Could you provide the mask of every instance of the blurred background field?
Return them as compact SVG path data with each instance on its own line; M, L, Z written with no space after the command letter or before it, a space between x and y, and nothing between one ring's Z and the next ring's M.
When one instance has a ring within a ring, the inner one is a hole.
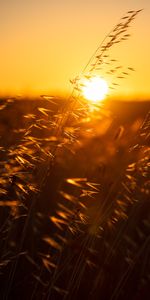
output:
M150 223L149 200L149 119L145 120L150 108L150 101L126 101L106 101L99 109L87 115L83 113L75 122L71 115L59 136L48 126L53 126L56 116L60 115L66 105L66 100L58 98L49 101L45 99L23 99L19 100L13 99L1 99L0 123L1 177L0 185L1 197L0 203L1 227L1 294L4 299L125 299L148 299L148 290L150 276L149 255L149 229ZM33 155L37 156L34 162Z

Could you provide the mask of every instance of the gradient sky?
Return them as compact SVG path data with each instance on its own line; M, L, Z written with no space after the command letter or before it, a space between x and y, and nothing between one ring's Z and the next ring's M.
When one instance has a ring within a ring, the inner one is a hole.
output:
M122 44L120 49L117 45L114 51L114 55L119 58L121 63L126 66L132 66L137 70L127 79L121 82L121 86L117 88L115 93L124 97L139 97L146 98L150 97L150 61L149 57L150 51L150 0L128 0L124 1L114 0L45 0L0 0L0 35L1 45L0 49L1 53L0 58L0 95L33 94L39 95L45 93L58 94L63 93L68 94L71 89L69 80L80 73L94 51L105 36L118 21L123 14L128 10L144 8L134 21L130 29L132 35L130 39Z

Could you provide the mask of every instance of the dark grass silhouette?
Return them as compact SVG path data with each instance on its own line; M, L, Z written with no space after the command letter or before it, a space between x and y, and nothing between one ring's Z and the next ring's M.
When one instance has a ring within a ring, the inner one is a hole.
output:
M102 105L89 105L81 94L81 78L77 77L72 81L73 87L73 92L67 100L44 95L39 99L31 100L1 99L1 120L0 125L1 139L0 143L1 158L0 199L1 269L1 290L0 294L2 299L130 299L149 299L148 291L150 275L149 256L150 234L149 183L149 131L150 125L149 102L124 102L107 101ZM86 78L90 79L101 65L103 71L118 78L118 70L128 76L129 71L133 71L132 67L120 71L118 62L110 57L110 50L113 45L129 38L128 26L140 11L129 11L105 38L103 42L91 58L82 74ZM112 81L112 88L118 83ZM108 68L104 65L107 59Z

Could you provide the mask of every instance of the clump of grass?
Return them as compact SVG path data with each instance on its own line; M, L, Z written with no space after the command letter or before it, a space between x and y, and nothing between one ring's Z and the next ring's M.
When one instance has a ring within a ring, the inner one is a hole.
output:
M27 122L26 128L19 129L17 133L20 138L19 142L13 144L7 149L1 148L3 155L1 178L1 197L0 206L7 209L2 223L1 232L4 243L1 252L1 266L3 271L8 266L8 285L4 292L4 298L8 298L18 272L20 260L26 266L28 261L32 284L30 299L50 299L54 296L64 299L80 299L83 294L86 299L90 294L91 299L126 299L127 294L132 295L131 286L129 282L132 273L134 282L139 282L139 294L149 279L149 268L146 272L145 266L148 260L144 260L141 269L138 265L138 259L143 258L144 253L148 253L149 239L148 229L150 224L149 213L145 211L145 202L147 206L149 192L148 171L149 165L148 161L149 155L147 146L149 137L149 114L141 127L134 143L126 147L126 162L120 166L117 177L111 182L112 178L109 173L109 166L106 166L106 158L99 154L95 158L95 166L101 159L101 180L94 174L88 172L88 167L78 156L81 150L85 153L84 145L89 146L89 157L94 153L93 144L98 148L102 147L103 139L94 141L95 136L91 127L91 120L105 121L107 117L102 110L92 113L81 93L81 81L83 77L89 79L98 72L102 70L118 80L132 72L132 67L122 68L117 60L111 57L111 48L125 40L130 36L128 32L129 26L134 19L141 10L128 12L110 32L95 52L79 77L72 80L73 90L71 95L65 102L58 106L58 100L50 96L42 95L43 101L49 102L49 106L43 107L38 107L37 111L24 116ZM117 143L122 137L124 131L117 128ZM107 150L112 154L116 149L109 145ZM20 227L19 242L15 231ZM140 273L139 278L135 278L136 269ZM73 161L81 166L74 167ZM140 213L141 207L143 211L142 217ZM6 109L4 104L0 109ZM110 282L110 289L106 288ZM107 139L112 137L106 135ZM90 167L94 168L91 162ZM128 290L126 295L125 288Z

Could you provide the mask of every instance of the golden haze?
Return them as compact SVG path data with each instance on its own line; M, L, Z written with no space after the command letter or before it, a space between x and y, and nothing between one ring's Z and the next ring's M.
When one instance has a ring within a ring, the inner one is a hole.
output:
M8 0L1 6L1 28L0 32L1 42L1 50L0 63L1 67L0 78L0 95L38 95L46 93L51 93L59 95L66 95L71 91L70 79L79 74L87 62L92 53L108 32L118 21L118 18L129 9L138 9L145 6L145 10L135 19L130 29L131 35L129 41L125 41L121 46L116 45L113 55L125 66L130 66L135 68L136 72L132 73L127 79L121 81L114 95L115 97L134 98L134 97L148 99L150 95L150 62L149 58L150 48L149 38L150 32L149 19L150 5L147 0L141 1L135 6L135 1L126 1L126 3L118 4L118 1L106 1L103 5L96 0L92 1L68 1L51 3L45 0L43 4L39 1L21 1L13 0L11 5Z

